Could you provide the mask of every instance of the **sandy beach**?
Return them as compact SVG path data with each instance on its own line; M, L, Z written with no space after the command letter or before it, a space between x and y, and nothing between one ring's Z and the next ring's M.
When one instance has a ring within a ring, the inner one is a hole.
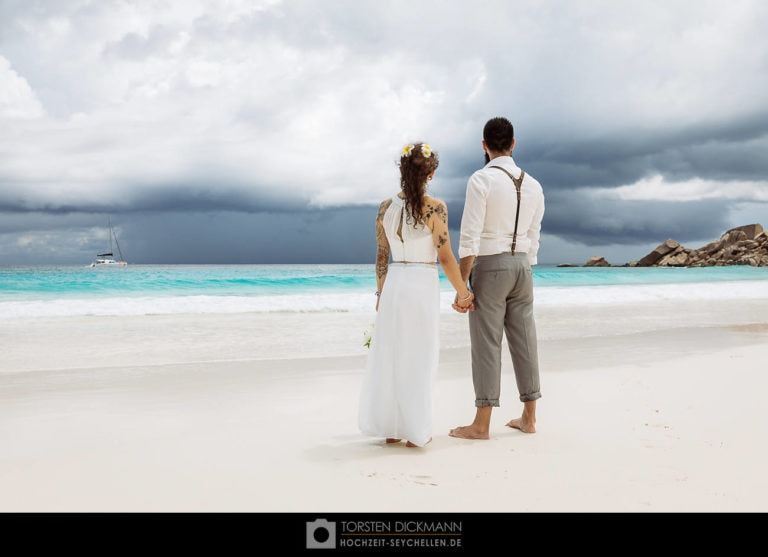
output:
M529 435L503 426L521 412L508 355L502 381L502 406L495 410L490 441L469 441L448 437L449 429L469 422L474 412L465 315L441 315L442 353L435 393L435 437L427 447L412 449L361 436L357 429L357 401L366 354L361 331L370 323L371 314L337 313L45 318L0 323L3 355L0 362L0 511L7 513L48 512L464 512L767 512L768 408L764 401L768 382L768 300L731 300L726 303L675 303L596 308L540 308L538 315L543 398L539 401L537 434ZM665 325L673 314L675 326Z

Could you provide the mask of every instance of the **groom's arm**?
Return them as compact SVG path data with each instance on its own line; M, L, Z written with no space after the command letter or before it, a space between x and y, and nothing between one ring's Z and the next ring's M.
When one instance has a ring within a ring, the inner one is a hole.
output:
M475 260L475 256L468 256L460 258L460 269L462 280L466 283L468 279L473 265Z

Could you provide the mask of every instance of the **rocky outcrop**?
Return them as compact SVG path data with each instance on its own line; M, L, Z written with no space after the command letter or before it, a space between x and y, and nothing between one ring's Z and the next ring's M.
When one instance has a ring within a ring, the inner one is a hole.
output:
M609 267L612 265L607 261L606 261L604 257L597 256L593 256L583 265L586 267L596 266L601 267Z
M761 224L749 224L730 229L717 240L697 249L686 248L673 239L668 239L641 259L621 265L625 267L648 267L653 266L676 267L692 267L742 265L747 265L759 267L768 266L768 231L764 230ZM593 255L583 266L597 266L608 267L612 266L602 257ZM577 265L563 263L557 267L572 267Z
M668 239L643 258L627 265L642 267L652 266L681 267L723 266L732 265L768 266L768 235L760 224L751 224L730 229L717 240L697 249L686 248L674 240Z
M676 240L668 239L647 255L638 261L632 266L651 266L655 265L663 258L669 254L678 250L681 246Z

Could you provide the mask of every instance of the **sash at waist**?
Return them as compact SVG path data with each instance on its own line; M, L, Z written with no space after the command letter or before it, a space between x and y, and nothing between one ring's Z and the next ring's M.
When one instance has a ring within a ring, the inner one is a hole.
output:
M436 262L430 262L408 261L394 261L393 260L392 265L419 265L426 266L435 267L437 266Z

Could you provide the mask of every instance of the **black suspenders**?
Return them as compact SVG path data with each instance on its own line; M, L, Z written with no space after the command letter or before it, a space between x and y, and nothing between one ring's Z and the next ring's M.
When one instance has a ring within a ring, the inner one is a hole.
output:
M517 195L517 204L513 237L513 240L511 248L512 253L514 254L516 246L517 233L521 198L521 186L526 173L521 170L521 174L519 179L515 179L509 171L499 166L492 166L489 168L498 168L507 174L512 180L515 186Z

